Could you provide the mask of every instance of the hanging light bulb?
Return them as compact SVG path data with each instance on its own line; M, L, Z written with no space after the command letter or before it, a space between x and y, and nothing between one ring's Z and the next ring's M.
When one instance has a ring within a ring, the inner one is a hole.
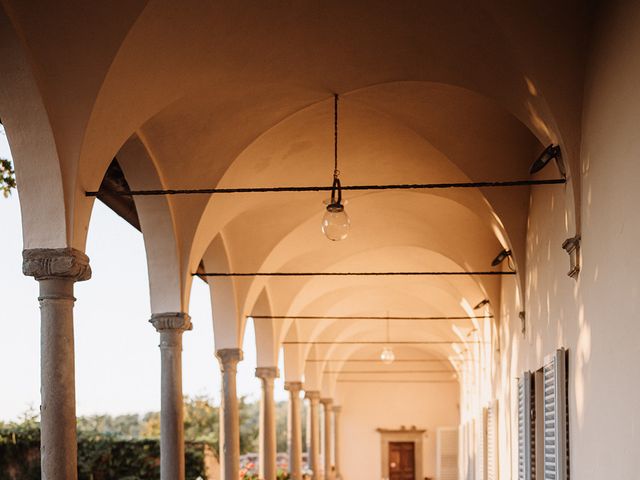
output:
M330 203L327 205L325 213L322 220L322 231L329 240L336 241L344 240L348 235L350 227L350 220L342 204L340 184L339 178L335 174L334 179Z
M393 363L395 359L395 355L393 351L390 347L386 346L387 347L384 347L380 355L380 357L381 361L385 364L389 364Z
M323 233L329 240L336 241L344 240L348 235L351 223L342 203L342 197L341 184L339 179L338 160L338 95L334 94L334 168L333 181L331 193L331 198L326 208L322 221L321 228Z
M386 345L383 349L380 355L380 360L385 364L392 364L395 360L395 355L392 349L389 345ZM386 338L387 344L389 344L390 339L389 330L389 319L387 313L386 328Z

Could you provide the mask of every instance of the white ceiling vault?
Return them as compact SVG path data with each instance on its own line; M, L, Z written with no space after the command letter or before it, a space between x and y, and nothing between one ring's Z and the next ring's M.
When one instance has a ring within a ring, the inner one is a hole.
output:
M548 143L560 143L569 172L568 185L533 188L567 188L575 200L581 193L571 177L578 155L581 93L569 86L582 84L583 62L575 43L587 26L581 1L552 5L539 2L480 1L476 2L402 1L255 2L249 10L241 2L169 1L75 2L73 6L52 8L49 15L34 15L35 3L3 0L0 18L0 60L8 75L0 80L0 115L11 142L21 189L25 248L71 246L83 250L93 202L84 192L97 190L112 159L116 157L132 190L148 189L330 185L333 166L333 93L340 94L340 169L343 185L527 180L529 165ZM319 230L327 193L279 193L134 197L147 249L152 312L188 311L192 274L203 261L205 270L222 272L445 271L484 271L502 248L512 249L520 283L526 274L525 243L529 204L529 187L414 191L344 192L353 227L347 240L330 243ZM216 348L240 347L248 315L467 316L484 297L500 304L501 277L210 278ZM384 320L288 320L255 320L260 365L275 366L282 342L369 341L385 340ZM286 345L286 375L332 389L336 379L322 383L323 364L304 364L309 356L344 358L375 356L379 345ZM470 320L422 322L393 320L390 333L395 340L454 341L477 327ZM445 359L454 354L451 344L398 345L396 355ZM539 175L557 176L551 167Z

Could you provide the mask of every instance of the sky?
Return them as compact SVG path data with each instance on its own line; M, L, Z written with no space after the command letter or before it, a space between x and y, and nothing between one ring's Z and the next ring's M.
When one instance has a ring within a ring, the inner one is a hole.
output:
M86 252L89 257L93 275L89 281L76 283L75 330L76 401L78 415L140 413L160 409L160 368L159 335L148 321L150 313L146 260L142 235L100 202L96 200L91 219ZM17 191L8 198L0 198L0 348L0 421L18 420L28 409L40 409L40 318L37 298L38 286L36 280L22 275L22 242L20 208ZM220 378L219 364L214 355L213 330L208 286L196 278L192 289L189 312L192 318L193 330L183 335L183 390L185 395L207 395L219 402ZM238 394L259 399L260 382L254 375L256 360L253 325L249 322L243 344L244 360L238 365ZM11 158L6 136L0 129L0 158ZM276 400L287 399L281 378L275 384Z

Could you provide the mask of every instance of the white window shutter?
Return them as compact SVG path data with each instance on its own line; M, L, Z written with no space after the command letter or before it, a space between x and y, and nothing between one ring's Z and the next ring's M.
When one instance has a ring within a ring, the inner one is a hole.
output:
M487 409L483 408L479 416L476 421L476 430L475 434L476 448L476 480L486 480L486 441Z
M568 457L568 417L566 359L566 353L565 349L559 349L554 354L547 358L543 369L544 431L544 480L569 480Z
M487 480L499 480L498 445L498 401L492 401L487 409L487 425L486 429L487 433L486 440L486 450Z
M458 480L458 427L446 428L442 427L437 429L436 436L436 476L437 480Z
M472 419L469 421L468 440L469 449L468 472L468 480L477 480L477 464L476 460L477 456L477 431L478 427L477 423L477 419Z
M535 463L532 437L534 433L532 426L532 376L530 372L524 372L521 378L518 379L518 480L535 480L535 473L532 467Z

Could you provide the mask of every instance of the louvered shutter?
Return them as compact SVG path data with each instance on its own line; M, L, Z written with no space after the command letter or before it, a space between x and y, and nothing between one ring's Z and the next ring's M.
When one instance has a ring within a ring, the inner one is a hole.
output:
M564 349L560 349L553 355L547 358L543 370L544 434L544 480L568 480L569 476L568 467L568 430L567 425L568 417L566 359L566 353Z
M487 409L487 429L486 445L487 459L486 463L487 467L487 480L499 480L498 445L498 401L496 400L491 403Z
M461 480L470 480L469 467L468 463L470 455L469 454L469 446L468 442L469 428L469 422L465 422L460 427L458 443L459 445L459 452L458 467Z
M486 480L486 408L483 408L480 415L476 421L476 480Z
M477 468L476 464L477 450L477 442L476 437L477 433L477 419L473 419L469 421L468 440L469 451L468 470L467 478L470 480L477 480Z
M438 428L436 435L436 447L437 453L436 478L439 480L458 480L458 428Z
M518 379L518 480L535 480L535 470L532 468L535 463L532 438L534 431L532 427L532 377L530 372L524 372L521 378Z

